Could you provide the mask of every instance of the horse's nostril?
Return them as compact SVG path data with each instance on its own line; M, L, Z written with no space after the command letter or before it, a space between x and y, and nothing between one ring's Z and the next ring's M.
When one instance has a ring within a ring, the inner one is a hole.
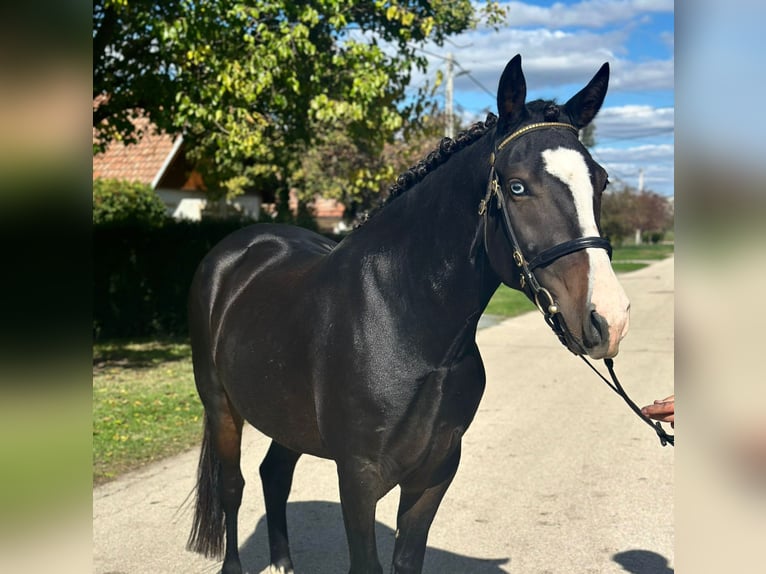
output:
M589 348L594 348L603 344L608 343L608 325L606 320L594 310L589 313L584 325L583 333L585 345Z

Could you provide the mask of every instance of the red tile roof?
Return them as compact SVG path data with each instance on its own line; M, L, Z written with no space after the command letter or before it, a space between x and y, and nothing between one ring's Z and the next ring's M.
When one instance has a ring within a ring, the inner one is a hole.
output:
M126 145L121 142L112 142L103 153L98 154L93 157L93 179L104 178L138 181L148 185L156 183L157 177L170 161L170 155L174 150L175 139L167 134L157 134L151 129L148 118L135 119L136 128L146 131L144 135L136 144Z

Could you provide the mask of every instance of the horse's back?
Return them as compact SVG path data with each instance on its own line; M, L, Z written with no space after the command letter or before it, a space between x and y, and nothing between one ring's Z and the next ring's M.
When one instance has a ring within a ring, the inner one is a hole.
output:
M256 224L237 231L224 238L205 256L198 267L192 286L191 297L198 297L213 304L218 298L239 291L257 277L273 269L291 268L295 271L312 264L332 250L336 243L307 229L287 225L269 224Z

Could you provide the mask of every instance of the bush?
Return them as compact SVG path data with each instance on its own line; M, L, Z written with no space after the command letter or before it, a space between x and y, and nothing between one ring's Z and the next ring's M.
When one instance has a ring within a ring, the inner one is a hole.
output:
M206 253L225 236L243 226L242 221L228 221L176 222L172 220L161 226L151 227L141 224L113 223L93 226L94 283L93 314L94 338L148 337L162 335L187 335L186 305L188 289L197 266Z
M93 182L93 221L94 225L111 224L127 224L149 226L159 226L166 222L168 218L164 204L158 195L150 186L136 182L111 179L98 179Z
M164 225L152 227L137 223L114 223L95 225L93 231L94 292L93 297L93 334L95 340L133 337L188 336L187 297L192 277L200 261L221 239L240 228L253 223L242 219L232 220L175 221L170 219Z

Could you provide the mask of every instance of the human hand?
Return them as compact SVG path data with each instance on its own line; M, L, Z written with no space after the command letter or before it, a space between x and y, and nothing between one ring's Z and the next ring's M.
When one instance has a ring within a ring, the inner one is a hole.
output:
M649 417L649 418L663 422L669 422L674 429L674 394L661 400L655 400L653 404L644 407L640 410L644 415Z

